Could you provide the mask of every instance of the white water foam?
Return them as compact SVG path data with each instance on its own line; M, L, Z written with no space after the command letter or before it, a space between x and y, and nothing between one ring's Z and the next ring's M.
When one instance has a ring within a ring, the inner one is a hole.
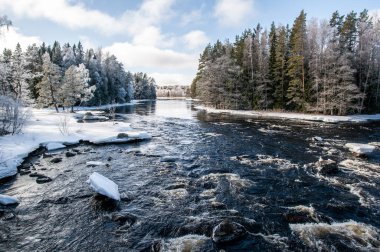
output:
M290 224L291 230L298 235L305 244L306 245L319 251L338 251L334 244L325 243L330 234L336 237L342 237L342 241L350 248L355 251L379 251L380 245L380 238L379 236L380 230L370 225L353 221L347 221L349 222L326 224L324 223Z

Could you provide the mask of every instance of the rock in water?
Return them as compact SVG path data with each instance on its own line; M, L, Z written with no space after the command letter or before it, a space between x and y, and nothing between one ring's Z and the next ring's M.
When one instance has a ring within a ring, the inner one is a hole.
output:
M336 174L340 171L339 170L338 166L336 162L330 159L325 160L321 158L320 158L316 165L319 169L319 172L324 175L331 175Z
M88 181L87 181L94 190L98 193L105 196L118 201L120 200L120 195L118 189L118 185L111 180L96 172L95 172L90 175L90 176Z
M224 221L217 225L213 230L212 234L212 238L214 242L219 244L222 243L228 243L237 241L243 238L246 234L246 230L243 226L239 224L234 222L230 222L229 220L224 220Z
M66 157L72 157L76 155L78 153L74 152L71 152L69 151L65 153Z
M163 157L162 157L160 161L163 162L176 162L179 158L175 156L165 156Z
M52 163L58 163L62 161L62 158L58 157L54 158L49 161Z
M36 179L36 183L41 184L48 183L52 181L52 179L48 177L44 176L43 177L39 177Z
M1 194L0 195L0 204L4 205L8 205L17 204L19 203L19 200L18 199L14 197Z
M118 139L128 138L130 136L126 133L119 133L117 136Z
M312 138L314 142L315 141L318 142L322 142L323 140L323 138L318 136L316 136Z

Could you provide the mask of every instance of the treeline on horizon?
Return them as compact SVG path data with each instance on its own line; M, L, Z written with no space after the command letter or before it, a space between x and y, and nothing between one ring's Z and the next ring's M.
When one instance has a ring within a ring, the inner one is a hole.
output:
M85 51L81 43L71 45L67 42L61 47L60 43L56 41L51 47L43 43L39 47L35 44L28 46L24 53L18 43L15 50L5 49L0 56L0 97L10 98L23 105L36 105L40 107L57 107L62 106L71 107L75 105L83 105L94 106L107 104L128 102L132 99L156 99L156 87L155 80L144 73L137 73L133 74L125 69L115 56L104 52L100 49L95 50L91 48Z
M272 24L269 32L258 24L255 29L246 30L232 43L228 40L223 43L219 40L213 45L208 45L200 56L198 71L191 85L191 95L209 106L222 109L237 109L278 110L341 115L361 113L380 113L380 22L370 17L366 9L359 14L352 11L346 15L340 15L337 11L333 13L330 20L322 20L312 19L307 22L305 12L301 10L292 27Z

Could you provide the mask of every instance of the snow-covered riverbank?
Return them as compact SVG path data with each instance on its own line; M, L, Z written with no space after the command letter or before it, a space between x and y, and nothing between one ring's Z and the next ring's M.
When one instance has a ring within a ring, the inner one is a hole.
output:
M354 122L356 123L361 122L376 121L380 121L380 114L368 115L361 115L339 116L320 115L314 114L291 113L285 112L278 112L262 111L240 110L234 110L216 109L208 107L202 106L195 106L194 108L198 110L203 110L209 113L225 113L233 115L241 116L245 116L255 118L271 118L296 120L317 121L325 122L329 123L350 122Z
M110 121L85 123L78 123L76 117L79 114L69 113L56 113L55 111L46 109L31 109L31 116L27 121L21 133L16 135L8 135L0 137L0 179L17 174L17 168L28 154L37 149L41 146L45 146L49 149L60 148L65 147L65 144L76 144L81 140L96 143L100 143L117 142L140 139L149 139L151 136L145 132L138 131L134 131L128 123L120 122L115 123ZM124 133L122 139L117 137L119 133Z

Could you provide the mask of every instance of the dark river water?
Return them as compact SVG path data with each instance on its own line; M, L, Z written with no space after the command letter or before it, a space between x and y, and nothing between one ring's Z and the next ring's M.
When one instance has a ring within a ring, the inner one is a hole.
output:
M352 155L343 145L348 142L367 143L380 141L380 123L358 124L333 124L240 118L232 118L226 115L211 115L195 111L191 101L161 101L145 102L133 106L119 107L116 112L126 114L126 120L134 128L147 131L153 136L152 140L134 144L101 146L81 145L74 147L80 154L73 157L65 157L66 150L55 152L55 157L62 157L64 161L54 164L50 163L51 157L33 159L32 171L53 178L51 182L42 184L36 183L36 178L28 175L19 175L10 181L0 184L0 193L17 196L21 201L17 207L0 207L0 251L380 251L380 150L365 158L359 158ZM95 195L86 182L90 174L95 171L101 173L117 183L123 199L116 205ZM217 243L212 240L213 229L224 220L237 225L247 231L232 242ZM338 169L330 173L321 172L316 163L320 157L338 162ZM86 161L100 161L108 165L94 167L86 166ZM322 142L314 140L315 135L324 138Z

